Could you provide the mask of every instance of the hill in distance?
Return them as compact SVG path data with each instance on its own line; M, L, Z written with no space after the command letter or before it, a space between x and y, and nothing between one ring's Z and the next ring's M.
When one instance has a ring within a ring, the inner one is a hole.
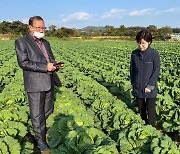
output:
M101 32L105 32L105 27L99 26L101 27L91 26L87 26L87 27L80 29L79 30L79 31L84 32L94 32L98 30L103 31Z

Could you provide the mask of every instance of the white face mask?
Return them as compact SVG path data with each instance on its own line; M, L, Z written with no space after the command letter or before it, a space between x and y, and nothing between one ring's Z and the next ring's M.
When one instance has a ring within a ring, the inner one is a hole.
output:
M45 35L43 31L43 33L39 32L34 32L34 36L39 39L43 38Z

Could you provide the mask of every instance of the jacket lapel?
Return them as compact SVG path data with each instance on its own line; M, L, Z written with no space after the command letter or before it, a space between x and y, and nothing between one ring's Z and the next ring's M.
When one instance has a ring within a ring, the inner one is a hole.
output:
M27 40L29 43L30 44L34 46L35 49L36 47L35 51L37 51L43 56L44 56L41 50L33 39L31 35L29 34L27 35L28 39Z

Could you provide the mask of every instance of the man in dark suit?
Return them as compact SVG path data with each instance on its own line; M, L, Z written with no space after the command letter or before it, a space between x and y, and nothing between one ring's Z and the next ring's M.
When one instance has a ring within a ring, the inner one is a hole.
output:
M64 65L62 64L54 66L55 61L49 42L43 39L44 35L45 27L43 19L39 16L34 16L29 19L29 27L30 33L27 35L15 41L15 47L19 66L23 69L24 85L26 93L27 91L29 105L30 109L30 114L33 127L35 134L35 138L37 141L40 151L48 151L48 146L45 140L46 136L46 119L53 111L54 103L53 105L54 97L54 85L56 80L60 81L55 71L58 69L63 67Z

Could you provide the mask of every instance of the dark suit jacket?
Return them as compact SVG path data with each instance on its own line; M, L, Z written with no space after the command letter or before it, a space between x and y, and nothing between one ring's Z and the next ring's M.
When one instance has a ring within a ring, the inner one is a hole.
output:
M35 92L46 91L50 90L50 89L52 85L51 73L47 71L47 62L42 52L36 43L31 35L30 34L28 35L16 40L15 42L15 46L17 57L18 62L19 66L23 69L24 85L26 91L29 92ZM42 40L44 45L46 49L50 59L50 61L54 63L55 61L49 42L43 39Z

